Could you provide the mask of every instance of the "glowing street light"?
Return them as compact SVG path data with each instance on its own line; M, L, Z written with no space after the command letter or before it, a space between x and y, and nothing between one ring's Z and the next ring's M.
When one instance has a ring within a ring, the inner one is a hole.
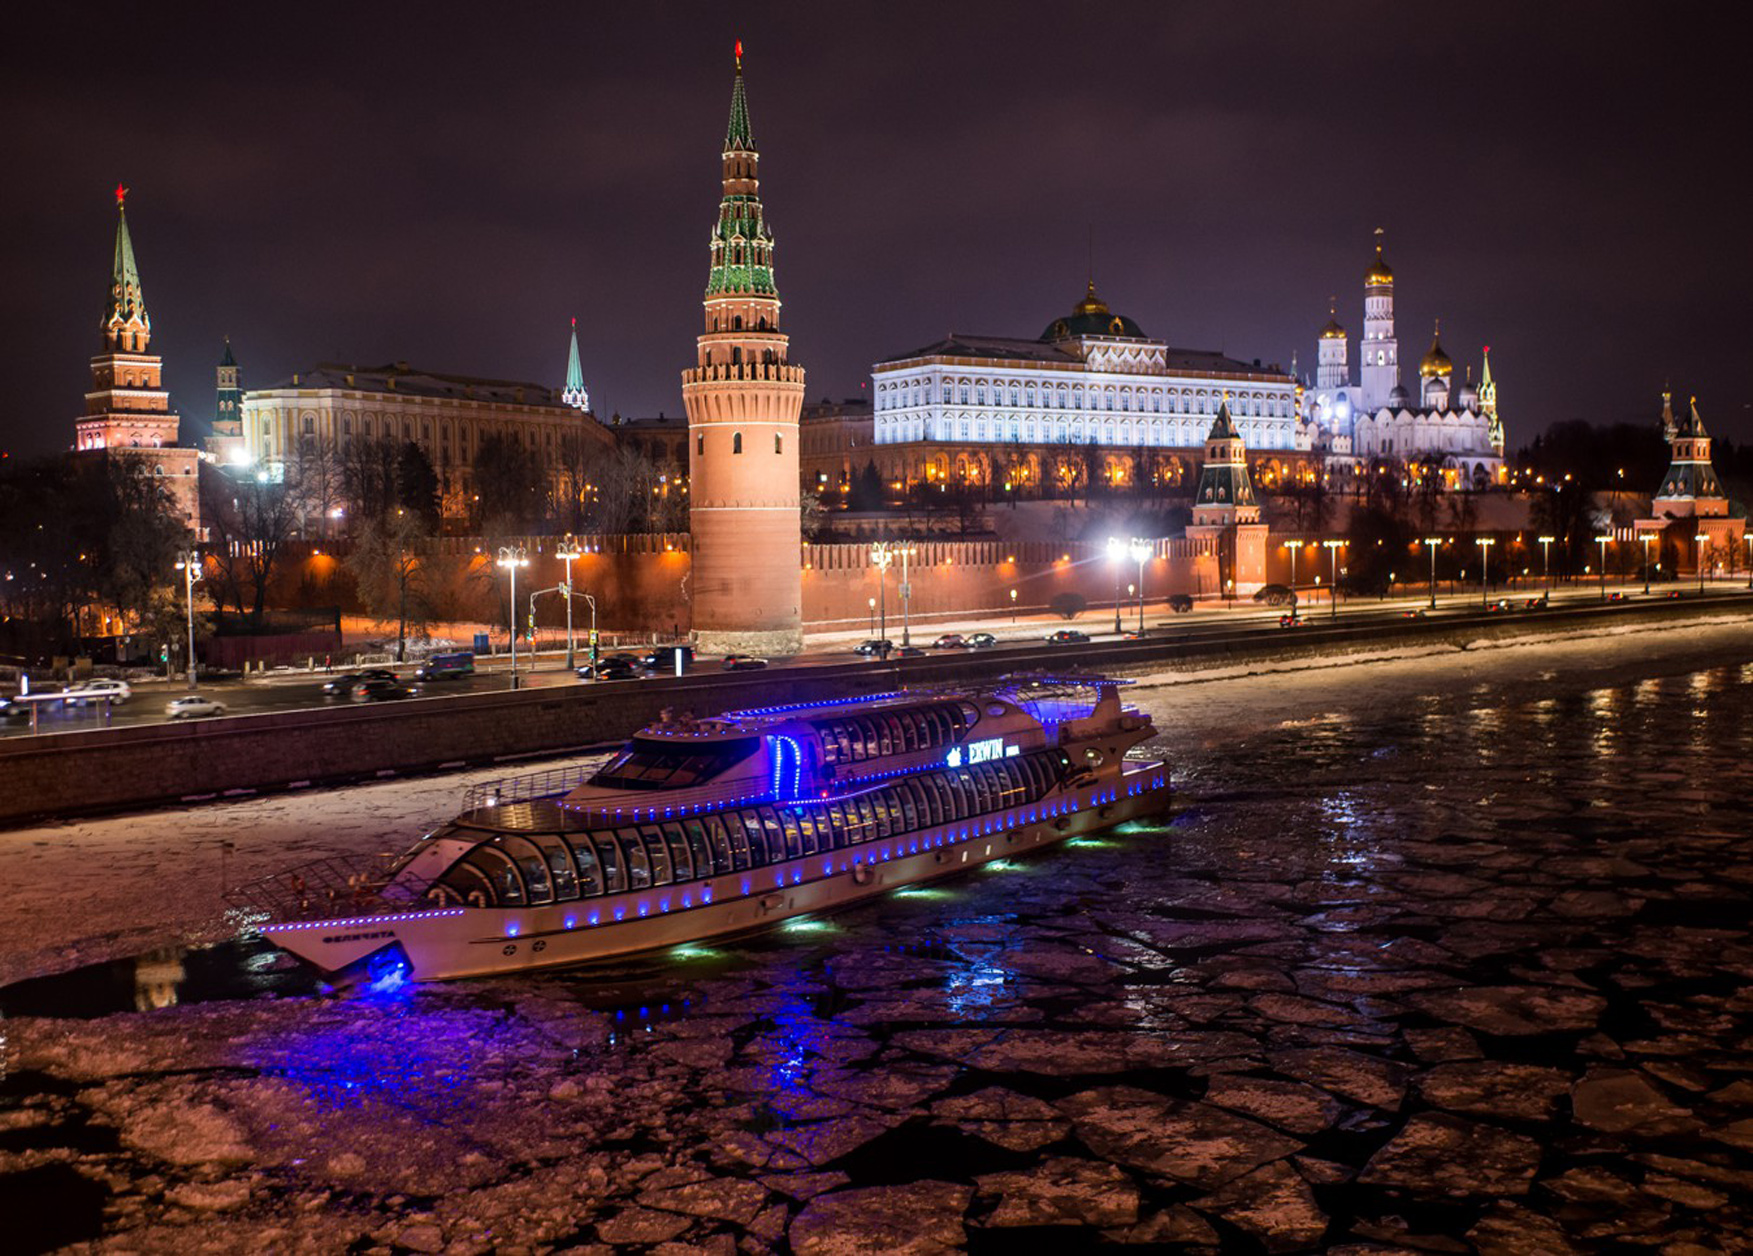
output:
M1130 555L1138 565L1138 631L1142 636L1145 625L1145 605L1144 582L1145 563L1152 554L1152 546L1149 541L1135 537L1130 544Z
M1116 637L1123 631L1121 620L1121 590L1122 572L1121 561L1126 551L1126 544L1117 537L1110 537L1107 542L1107 553L1114 567L1115 577L1114 630Z
M1014 587L1009 590L1009 596L1012 609L1012 618L1013 626L1017 621L1017 606L1018 590Z
M1601 599L1604 603L1607 599L1606 587L1607 547L1611 539L1609 535L1600 535L1594 538L1600 549L1600 579Z
M191 691L197 689L197 672L192 602L193 596L193 583L202 578L202 560L199 551L191 549L177 559L175 568L184 572L186 600L188 651L187 686Z
M499 546L495 565L508 570L510 578L510 610L509 617L512 688L518 688L516 638L516 572L519 567L526 567L530 563L524 546Z
M1442 544L1442 538L1426 538L1421 542L1429 549L1430 563L1430 609L1435 610L1437 605L1436 596L1436 582L1435 559L1437 550Z
M1344 548L1347 543L1342 540L1324 540L1321 545L1329 550L1331 556L1332 576L1332 581L1330 589L1330 618L1336 622L1337 608L1337 557L1339 549Z
M1543 559L1543 581L1546 595L1549 600L1551 589L1549 570L1549 548L1556 538L1552 536L1543 535L1537 538L1542 547Z
M1495 543L1495 538L1481 537L1476 540L1481 550L1482 558L1481 574L1482 596L1482 607L1489 607L1488 581L1489 561L1489 547Z
M1296 541L1281 541L1281 548L1288 552L1290 561L1290 587L1294 600L1296 588L1296 564L1300 543Z
M1709 535L1701 532L1696 534L1694 539L1697 544L1697 560L1699 580L1699 591L1701 595L1704 591L1706 550L1706 545L1709 539Z
M573 589L571 575L571 563L582 555L569 535L555 555L565 562L565 581L563 589L566 605L566 622L567 640L566 667L568 671L575 670L575 644L572 615ZM591 604L593 624L591 641L595 644L594 599ZM593 666L595 660L593 647Z
M1639 539L1643 547L1644 593L1646 597L1650 592L1650 558L1649 547L1656 537L1647 532L1640 535Z
M893 559L894 555L886 542L879 542L872 546L871 561L879 572L879 591L880 625L878 635L879 639L886 640L886 572Z

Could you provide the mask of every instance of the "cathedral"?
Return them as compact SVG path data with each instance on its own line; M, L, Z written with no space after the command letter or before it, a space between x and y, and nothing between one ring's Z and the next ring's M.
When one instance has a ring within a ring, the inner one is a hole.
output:
M1364 287L1364 330L1359 346L1359 368L1355 383L1351 370L1349 337L1333 309L1317 341L1317 370L1313 387L1301 387L1301 411L1313 430L1313 443L1331 470L1356 473L1378 459L1438 469L1447 488L1482 488L1505 481L1504 436L1486 347L1477 385L1468 369L1457 385L1455 365L1440 345L1440 325L1419 365L1416 395L1401 383L1394 315L1394 274L1385 259L1379 228L1375 256L1366 272Z

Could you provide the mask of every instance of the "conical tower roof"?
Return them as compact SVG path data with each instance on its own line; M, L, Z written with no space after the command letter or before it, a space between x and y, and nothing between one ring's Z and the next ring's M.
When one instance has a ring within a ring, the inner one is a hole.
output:
M223 355L219 365L222 367L235 367L237 365L228 335L224 342L225 346Z
M731 107L724 148L724 152L756 152L750 121L743 75L741 67L742 45L739 39L734 47L736 60Z
M562 399L565 404L581 409L588 409L588 395L584 386L579 349L576 332L576 317L571 320L571 333L565 384L562 393Z
M144 304L141 283L125 212L125 199L128 189L119 183L115 191L118 214L118 222L114 253L110 299L104 321L106 331L118 326L137 323L149 332L150 322Z
M1227 394L1225 395L1206 440L1231 439L1236 439L1238 435L1227 409Z

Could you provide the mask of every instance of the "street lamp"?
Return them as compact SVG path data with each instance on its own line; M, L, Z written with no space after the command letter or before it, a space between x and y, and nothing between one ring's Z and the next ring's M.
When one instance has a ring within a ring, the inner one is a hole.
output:
M913 551L904 544L898 551L901 558L901 576L900 591L902 602L903 626L902 648L910 647L910 601L911 587L908 572L908 560Z
M1600 535L1594 539L1600 547L1600 581L1601 599L1604 603L1607 599L1606 587L1606 567L1607 547L1611 539L1609 535Z
M1336 621L1337 609L1337 555L1339 550L1345 546L1346 542L1339 540L1326 540L1321 543L1331 553L1332 580L1330 591L1330 618Z
M1704 592L1706 552L1705 546L1709 539L1709 535L1701 532L1696 534L1694 539L1697 544L1697 561L1699 581L1699 594Z
M1010 588L1009 594L1012 610L1012 618L1013 626L1017 621L1017 606L1018 590L1015 588Z
M1125 544L1118 537L1110 537L1107 542L1107 553L1114 567L1115 580L1114 631L1117 637L1122 633L1121 612L1121 587L1122 573L1121 560L1126 550Z
M519 567L527 566L529 561L526 549L522 546L499 546L495 564L508 570L510 578L510 603L509 621L512 689L518 688L516 638L516 572Z
M1298 552L1300 548L1300 543L1296 541L1283 541L1280 547L1288 552L1290 563L1290 586L1294 602L1296 587L1296 565Z
M868 626L869 633L873 639L876 633L876 614L877 600L874 596L867 599L869 615Z
M193 583L202 578L202 559L198 550L190 549L175 564L176 569L183 571L185 576L188 652L187 686L191 691L197 689L197 667L195 653L195 639L192 604L193 598Z
M1549 548L1556 538L1548 535L1543 535L1537 538L1542 546L1543 560L1543 582L1545 586L1545 594L1549 601L1551 590L1549 570Z
M1476 539L1482 554L1481 579L1482 589L1482 609L1489 606L1488 582L1489 560L1489 547L1496 542L1494 538L1482 537Z
M1644 595L1650 595L1650 562L1649 547L1654 540L1654 536L1646 532L1640 535L1639 539L1643 547L1643 555Z
M1429 549L1430 565L1430 609L1435 610L1437 605L1436 594L1436 580L1435 559L1437 550L1442 543L1442 538L1426 538L1421 542Z
M872 561L879 571L879 593L880 625L878 635L879 639L886 640L886 571L893 559L893 554L885 542L877 542L872 549Z
M1744 540L1748 547L1748 567L1749 573L1748 586L1749 590L1753 590L1753 532L1749 532L1744 535Z
M566 667L569 672L575 670L575 644L572 615L573 588L571 578L571 565L573 560L583 556L569 536L555 555L565 562L565 582L563 590L566 604L566 622L567 640ZM594 639L594 602L593 604L593 643Z
M1149 541L1139 538L1134 538L1131 543L1130 550L1131 555L1138 565L1138 632L1142 635L1144 631L1145 611L1144 576L1146 562L1152 552L1152 546Z

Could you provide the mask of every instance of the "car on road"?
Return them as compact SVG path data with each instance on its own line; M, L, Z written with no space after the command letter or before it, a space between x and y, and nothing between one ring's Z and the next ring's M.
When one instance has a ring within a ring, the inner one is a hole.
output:
M357 702L398 700L415 696L415 690L394 680L371 679L360 682L354 686L351 692L352 699Z
M1305 625L1307 621L1294 610L1280 616L1278 623L1281 628L1299 628Z
M462 679L475 673L475 655L471 650L431 654L415 671L415 677L421 680L439 680Z
M118 705L128 701L132 694L131 687L125 682L117 679L97 678L73 686L66 691L66 702L69 706L100 702L106 699L111 703Z
M960 633L945 633L936 638L931 644L931 648L941 650L970 648L967 639Z
M1666 598L1673 599L1677 599L1684 596L1682 592L1678 590L1670 590L1665 595Z
M1622 591L1615 591L1609 595L1609 602L1622 602L1632 600L1632 594Z
M1524 608L1530 610L1542 610L1547 608L1549 604L1547 595L1543 594L1538 597L1531 597L1527 599L1524 604Z
M894 651L896 657L902 658L925 657L927 652L924 648L905 644Z
M173 699L166 707L167 718L175 720L180 719L225 715L227 708L223 703L204 695L192 694Z
M1190 594L1178 593L1170 596L1167 600L1168 607L1175 613L1186 613L1192 611L1194 607L1194 600Z
M744 654L733 654L725 655L722 664L723 669L728 671L765 669L768 665L768 659Z
M1516 605L1513 600L1505 598L1490 602L1486 608L1491 612L1507 612L1517 610Z
M694 660L694 651L692 645L676 644L659 646L650 651L640 660L641 664L648 672L676 675L691 666Z
M1401 611L1401 617L1409 619L1422 619L1427 617L1428 612L1426 608L1421 607Z
M976 649L983 649L995 647L999 643L999 639L993 634L989 632L976 632L967 637L966 643L969 648Z
M382 668L370 668L341 674L332 678L323 684L322 691L325 696L342 697L349 695L356 685L367 680L381 679L393 681L397 679L393 671Z
M1253 596L1253 601L1270 606L1278 606L1288 602L1294 604L1297 599L1295 592L1285 584L1269 583L1262 586Z
M602 657L595 665L586 664L578 668L576 674L580 680L598 680L605 681L638 679L643 673L636 660L624 655Z
M1046 635L1045 639L1048 643L1059 644L1087 643L1090 639L1088 635L1078 630L1072 629L1060 629Z
M885 657L892 652L894 647L892 641L885 639L871 639L863 642L853 649L855 654L868 657Z

